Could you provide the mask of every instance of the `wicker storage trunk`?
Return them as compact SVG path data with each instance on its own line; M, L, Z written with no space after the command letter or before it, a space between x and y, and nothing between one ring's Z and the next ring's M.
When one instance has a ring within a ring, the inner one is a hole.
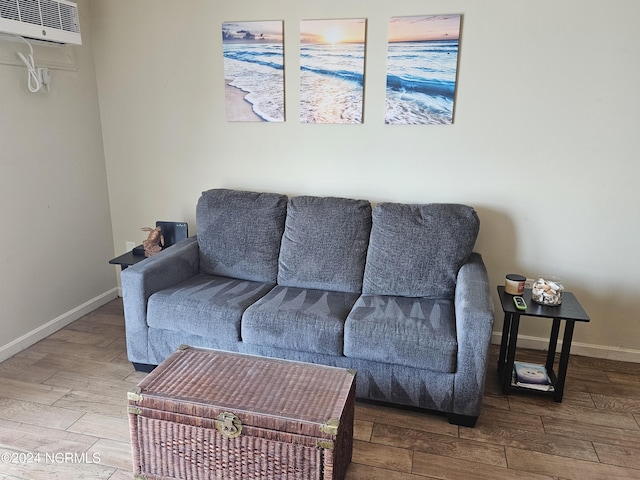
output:
M351 460L355 395L355 373L343 369L198 348L181 347L138 384L136 391L129 393L129 416L135 478L158 479L252 479L315 480L342 479Z

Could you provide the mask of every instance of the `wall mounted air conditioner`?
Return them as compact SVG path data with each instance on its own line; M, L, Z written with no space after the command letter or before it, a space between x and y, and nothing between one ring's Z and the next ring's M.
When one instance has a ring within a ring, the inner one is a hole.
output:
M0 0L0 33L6 33L34 39L60 43L82 45L77 4L63 0Z

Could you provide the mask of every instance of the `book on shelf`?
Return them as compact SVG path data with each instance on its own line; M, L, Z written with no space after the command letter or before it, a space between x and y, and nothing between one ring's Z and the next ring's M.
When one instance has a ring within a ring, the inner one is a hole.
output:
M545 366L537 364L516 361L514 362L513 379L512 384L516 386L543 391L555 391Z

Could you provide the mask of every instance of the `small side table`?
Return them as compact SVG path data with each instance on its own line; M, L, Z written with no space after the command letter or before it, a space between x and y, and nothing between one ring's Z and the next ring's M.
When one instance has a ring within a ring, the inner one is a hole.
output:
M134 255L133 250L110 260L109 263L111 264L120 265L122 271L123 270L130 266L134 265L139 262L147 258L143 255Z
M527 304L527 309L523 311L516 309L513 300L513 295L505 293L504 286L498 286L498 291L504 316L504 321L498 367L499 376L502 386L503 393L508 395L512 389L523 389L512 384L512 378L520 319L521 315L531 317L552 318L553 320L545 366L555 391L548 393L553 395L555 402L562 402L566 375L575 321L587 322L591 320L573 294L565 291L563 294L561 306L546 306L535 303L531 298L531 289L526 289L522 296ZM554 371L555 356L561 321L565 321L565 326L561 352L557 375Z

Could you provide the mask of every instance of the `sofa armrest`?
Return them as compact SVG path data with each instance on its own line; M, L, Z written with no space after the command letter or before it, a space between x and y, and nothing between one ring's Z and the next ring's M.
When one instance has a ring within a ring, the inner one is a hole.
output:
M137 363L149 363L148 340L148 327L146 319L148 298L154 293L179 283L199 273L199 251L196 237L191 237L175 244L157 254L122 271L121 277L128 357L130 361Z
M455 296L455 307L458 350L457 367L454 382L454 388L453 409L455 414L470 417L477 417L481 410L489 351L494 321L494 310L486 268L480 254L474 252L458 272Z

